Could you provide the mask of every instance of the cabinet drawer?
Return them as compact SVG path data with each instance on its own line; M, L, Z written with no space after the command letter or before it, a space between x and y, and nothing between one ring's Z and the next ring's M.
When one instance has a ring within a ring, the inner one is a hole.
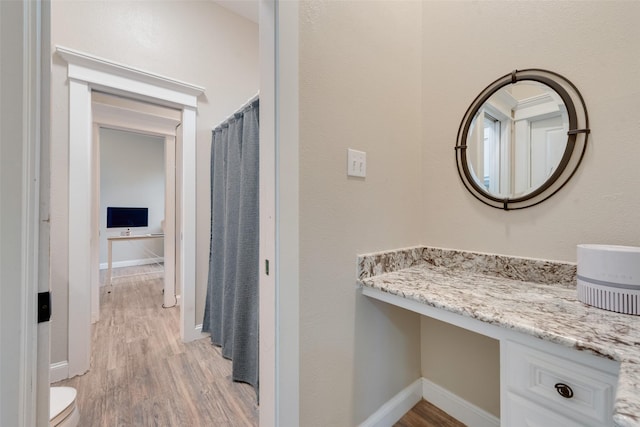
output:
M507 369L503 372L506 376L504 383L510 391L539 404L555 412L579 421L582 425L605 426L612 426L612 413L617 377L611 374L563 357L513 342L506 341L506 359Z
M503 413L503 418L501 421L501 426L514 427L583 427L585 425L548 410L517 395L512 393L508 393L506 403L508 410Z

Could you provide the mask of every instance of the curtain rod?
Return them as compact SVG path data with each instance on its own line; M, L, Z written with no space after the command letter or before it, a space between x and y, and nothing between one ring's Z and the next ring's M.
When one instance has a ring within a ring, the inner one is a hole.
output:
M243 110L257 100L259 97L260 92L259 91L247 101L238 108L236 109L234 113L230 115L218 124L217 126L213 127L213 131L214 130L218 128L227 122L232 118L233 118L235 114Z

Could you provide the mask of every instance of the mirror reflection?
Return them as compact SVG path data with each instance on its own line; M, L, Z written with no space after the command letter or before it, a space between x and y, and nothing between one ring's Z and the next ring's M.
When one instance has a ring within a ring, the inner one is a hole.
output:
M467 146L467 157L473 178L478 185L494 196L511 198L525 195L534 191L546 181L559 165L567 146L569 125L569 120L566 108L559 94L547 85L535 81L524 80L504 86L482 104L473 118L466 140Z

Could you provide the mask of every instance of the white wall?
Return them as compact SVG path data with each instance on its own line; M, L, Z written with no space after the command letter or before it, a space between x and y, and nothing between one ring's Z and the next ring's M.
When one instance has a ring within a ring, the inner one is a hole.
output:
M128 65L205 87L207 92L198 99L197 134L197 212L196 315L200 319L204 311L204 300L208 270L210 213L209 178L209 165L211 129L257 92L259 87L258 38L257 25L208 1L132 1L54 1L52 5L52 44L64 46ZM52 61L52 134L51 219L52 279L53 302L51 363L67 360L68 241L67 205L68 201L68 87L66 79L66 63L54 54Z
M120 235L124 228L106 228L106 217L107 207L148 207L148 227L131 228L131 234L162 233L161 222L164 218L165 186L164 138L113 129L100 128L100 264L107 264L107 237ZM148 258L162 257L164 253L163 239L113 242L112 257L115 266L120 261L139 261Z
M421 150L420 133L421 71L420 2L327 2L305 1L300 4L299 19L300 120L299 124L300 242L300 426L352 426L361 423L382 404L420 376L419 317L412 313L363 297L355 283L356 254L420 244L421 202ZM349 147L367 152L367 177L363 179L346 177L347 151Z
M575 262L577 243L604 243L640 246L640 199L639 184L640 132L640 56L635 55L640 39L640 2L576 2L430 1L423 3L422 41L423 51L422 114L423 176L421 192L426 200L421 222L421 243L433 246ZM521 211L506 212L488 207L474 199L464 188L457 174L453 149L459 124L466 109L480 91L495 79L513 70L533 67L548 69L564 75L577 86L585 99L590 119L589 145L583 164L567 186L554 196L540 205ZM463 333L425 324L423 332L423 374L441 385L467 397L488 411L495 413L497 394L492 391L494 402L488 402L479 390L471 397L472 380L462 378L465 366L455 362L457 351L491 354L493 341L488 339L468 341L463 350L449 343L466 340ZM485 358L477 371L496 372L498 360L496 354L492 361Z

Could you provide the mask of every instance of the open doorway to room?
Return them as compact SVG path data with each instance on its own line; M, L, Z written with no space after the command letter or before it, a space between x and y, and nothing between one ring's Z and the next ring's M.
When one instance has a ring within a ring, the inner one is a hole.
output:
M115 268L151 265L156 269L145 268L146 274L150 272L162 273L163 307L177 306L180 293L180 284L176 277L177 265L181 264L176 249L176 216L180 211L181 190L176 188L176 133L182 116L179 110L94 91L92 95L93 139L92 250L92 322L99 320L99 304L100 287L105 285L107 294L113 289ZM128 274L136 274L141 268L134 268Z
M165 172L165 143L162 137L115 129L100 127L99 132L99 168L100 172L99 185L99 217L98 226L99 240L100 286L106 289L106 293L111 294L121 279L132 280L139 276L158 278L163 282L173 282L173 276L164 276L164 261L165 246L172 244L172 236L164 236L164 225L167 221L174 222L174 217L167 218L165 207L165 181L169 178ZM169 307L177 306L176 292L170 292L170 304L162 306ZM104 291L97 294L104 296Z
M196 259L210 254L198 248L196 226L205 215L196 215L196 201L203 202L206 198L197 193L196 177L203 168L195 168L200 159L210 159L199 152L209 144L196 144L196 115L201 113L199 97L203 97L204 88L174 80L57 45L56 54L67 63L67 82L69 97L69 121L68 222L75 225L68 230L69 295L68 376L73 376L97 370L90 356L93 343L90 339L91 304L98 298L92 298L93 286L88 290L87 283L100 283L91 278L100 257L95 257L98 239L94 235L99 216L91 212L96 206L95 199L96 168L92 166L96 161L97 151L93 145L90 135L98 133L99 125L112 127L97 118L97 111L91 100L98 92L138 102L148 102L179 110L181 114L181 126L176 130L175 143L179 148L176 153L176 186L182 190L176 205L176 216L180 218L176 235L180 236L179 261L179 274L181 286L180 335L182 342L173 347L177 354L183 354L184 344L201 337L203 328L197 323L196 302L197 285L196 266ZM230 382L226 375L211 376L206 373L211 370L219 372L215 365L202 365L203 357L198 357L193 360L170 362L162 362L171 369L177 366L185 370L184 375L172 374L173 383L179 377L178 391L193 387L201 395L211 388L211 397L206 400L215 406L219 404L218 395L229 397L230 392L221 392L216 379ZM92 387L78 387L78 406L82 412L83 390L92 391ZM240 411L247 415L253 415L253 424L257 424L257 406L251 406L249 411ZM138 378L134 376L126 379L125 383L135 385L150 378ZM157 353L148 346L132 353L146 355ZM223 109L225 116L238 107L234 101L232 107ZM204 425L216 425L224 420L209 419ZM248 401L256 405L256 395L252 389ZM146 368L146 372L167 372L167 369ZM192 411L192 415L209 415L201 409ZM206 342L193 345L205 345L216 354L211 344ZM190 420L184 424L168 422L169 425L194 425ZM166 387L150 387L146 390L164 390ZM145 372L143 366L131 372ZM190 403L199 400L197 396L191 396ZM211 120L209 126L213 127L218 120ZM127 415L137 410L131 407ZM198 367L203 372L194 374ZM163 403L157 402L158 407L164 407ZM210 233L200 233L200 238ZM162 380L152 378L159 384ZM85 377L94 375L90 372Z

